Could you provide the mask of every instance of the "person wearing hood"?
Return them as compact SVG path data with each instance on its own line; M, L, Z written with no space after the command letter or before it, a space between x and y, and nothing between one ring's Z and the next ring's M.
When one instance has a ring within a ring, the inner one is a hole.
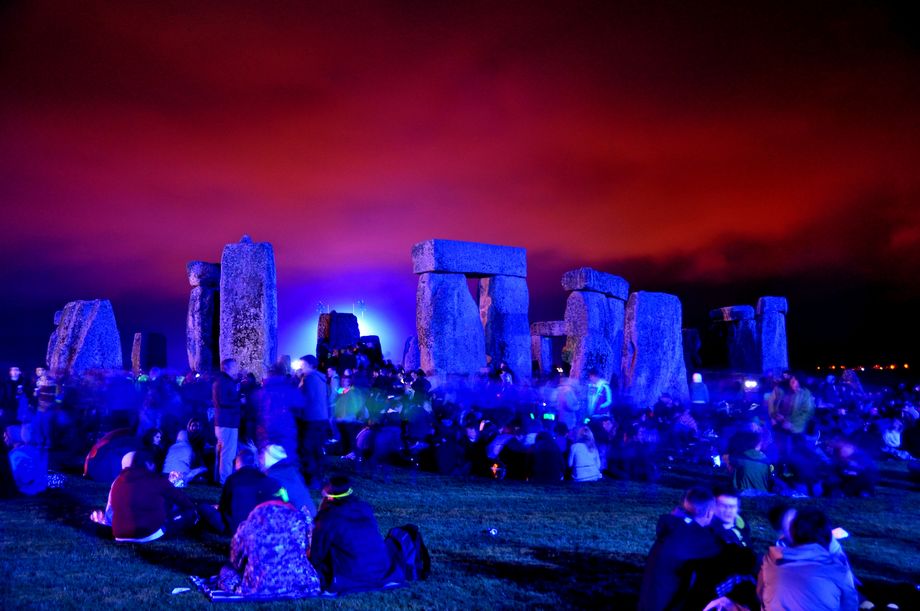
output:
M391 583L401 583L405 579L398 564L390 554L379 531L372 506L356 497L347 477L334 475L323 489L324 500L317 515L309 555L310 561L322 578L325 590L338 593L379 589Z
M845 555L832 553L829 549L831 542L831 530L826 516L819 509L803 508L797 511L791 525L792 547L772 546L764 557L758 579L757 590L765 611L821 611L825 610L856 611L859 606L853 575Z
M321 590L320 578L306 555L310 538L311 518L287 503L279 500L270 500L257 505L234 533L230 547L230 563L221 569L218 580L222 590L244 595L253 595L301 598L319 595Z
M708 580L700 579L707 570L707 565L720 555L722 546L708 527L715 513L715 500L711 491L695 487L686 491L681 505L671 513L660 517L657 525L655 541L649 552L641 587L638 608L642 611L656 611L668 609L685 609L700 608L713 598L710 593L701 591L700 584ZM695 606L691 600L701 604Z
M294 507L311 516L316 516L316 507L310 495L296 459L288 457L286 450L282 446L271 444L262 449L260 456L262 471L268 476L276 480L285 490L289 501Z
M180 430L177 434L175 442L169 447L163 464L162 473L169 475L175 479L188 483L208 469L204 467L192 468L198 462L194 449L189 441L187 430Z

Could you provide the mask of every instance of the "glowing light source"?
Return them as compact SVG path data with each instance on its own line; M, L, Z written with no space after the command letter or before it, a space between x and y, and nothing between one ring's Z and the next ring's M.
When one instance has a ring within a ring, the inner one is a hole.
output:
M745 379L743 383L745 390L748 391L756 390L758 387L758 381L751 379Z

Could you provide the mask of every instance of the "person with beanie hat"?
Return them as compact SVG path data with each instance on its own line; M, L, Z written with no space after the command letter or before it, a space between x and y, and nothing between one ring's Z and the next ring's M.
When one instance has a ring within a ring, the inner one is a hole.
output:
M303 477L300 472L298 462L288 456L286 451L281 445L271 444L262 449L260 456L263 472L268 476L276 480L286 491L289 502L296 508L312 516L316 515L316 507L310 495Z
M398 563L391 556L379 531L372 507L357 497L346 476L332 476L323 489L324 500L316 517L310 552L310 561L322 577L325 590L338 593L378 589L390 584L405 581Z

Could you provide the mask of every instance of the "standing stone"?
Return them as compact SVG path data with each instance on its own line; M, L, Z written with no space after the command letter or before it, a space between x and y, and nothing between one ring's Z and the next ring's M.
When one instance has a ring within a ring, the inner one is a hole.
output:
M58 333L58 328L60 324L63 312L59 310L54 313L53 321L54 329L51 333L46 351L45 365L50 368L52 353L57 343Z
M532 358L535 364L535 370L545 377L552 373L553 359L553 337L566 337L570 334L565 319L555 321L532 322L530 329L532 346Z
M789 365L785 319L788 308L788 303L785 297L761 297L757 304L757 331L759 341L761 368L764 373L777 373L787 369Z
M220 316L219 345L221 362L228 358L235 358L243 371L252 373L260 380L266 376L268 369L277 357L277 339L278 321L276 272L272 245L267 242L254 243L247 235L239 243L226 245L222 253L220 281Z
M610 361L612 365L611 375L607 378L612 381L614 390L619 387L620 368L622 361L622 353L625 337L624 329L626 300L607 296L608 320L605 330L605 336L611 348Z
M187 264L187 276L192 287L187 314L186 329L186 348L190 370L197 372L205 372L215 370L219 367L219 306L220 264L200 261L192 261Z
M625 394L630 397L636 406L642 408L651 407L663 393L667 392L678 401L687 401L689 393L686 370L683 355L681 331L682 312L679 299L673 295L651 292L638 292L631 294L626 305L622 387Z
M709 317L716 325L723 328L718 335L724 338L728 360L728 367L732 370L742 372L759 372L760 364L760 356L758 352L757 333L754 308L750 306L731 306L712 310Z
M544 377L548 377L552 373L553 347L551 338L538 335L531 335L531 355L534 370Z
M335 349L341 349L356 345L361 339L359 324L356 314L333 312L320 314L317 329L317 357L322 352L328 353Z
M132 370L135 375L139 375L142 372L149 372L151 368L156 367L166 368L167 362L166 337L159 333L152 333L136 332L133 339L132 354Z
M522 248L449 240L434 239L415 244L412 249L413 272L419 275L416 321L419 338L421 367L430 374L467 375L478 372L485 364L487 333L489 356L497 361L505 361L519 377L529 377L529 325L527 321L528 295L526 285L526 250ZM482 279L480 307L476 307L466 283L466 276Z
M702 343L699 330L695 328L682 329L682 341L685 366L688 371L692 371L699 370L702 366L702 360L700 354Z
M498 275L481 279L479 283L480 306L480 316L484 330L485 340L485 350L494 366L505 361L517 379L530 379L532 370L530 336L530 326L528 318L529 304L529 295L526 280L520 277Z
M419 343L418 336L410 336L406 341L404 345L402 364L405 371L411 371L419 369L421 365Z
M91 301L74 301L67 304L63 310L57 332L56 342L50 356L48 366L54 372L65 372L77 375L92 369L119 369L123 367L121 344L112 306L109 300L93 300Z
M596 368L603 378L614 382L616 387L622 355L625 302L628 296L628 283L624 278L586 267L565 272L562 278L562 285L565 290L573 291L567 301L565 317L569 333L563 353L571 364L571 377L585 380L591 368Z
M565 351L571 355L571 378L586 379L590 369L595 368L604 379L610 380L613 374L617 373L619 361L614 361L614 356L620 354L619 346L611 345L609 327L616 324L613 320L608 299L604 294L590 291L574 291L568 296L565 312L565 321L570 333L567 339ZM622 330L622 322L618 325Z
M384 356L380 339L378 335L369 335L359 337L359 342L363 347L363 349L372 363L382 363L384 359Z
M485 364L485 338L478 308L470 293L465 275L457 273L424 273L419 276L417 295L417 327L421 368L430 374L467 375L477 373Z

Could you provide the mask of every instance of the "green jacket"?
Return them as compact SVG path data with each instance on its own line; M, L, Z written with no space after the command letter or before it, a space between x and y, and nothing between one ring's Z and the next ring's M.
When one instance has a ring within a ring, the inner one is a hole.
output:
M731 463L733 468L732 477L732 483L734 488L739 491L751 489L765 491L770 491L771 475L773 468L769 463L765 454L759 450L751 449L732 459Z

